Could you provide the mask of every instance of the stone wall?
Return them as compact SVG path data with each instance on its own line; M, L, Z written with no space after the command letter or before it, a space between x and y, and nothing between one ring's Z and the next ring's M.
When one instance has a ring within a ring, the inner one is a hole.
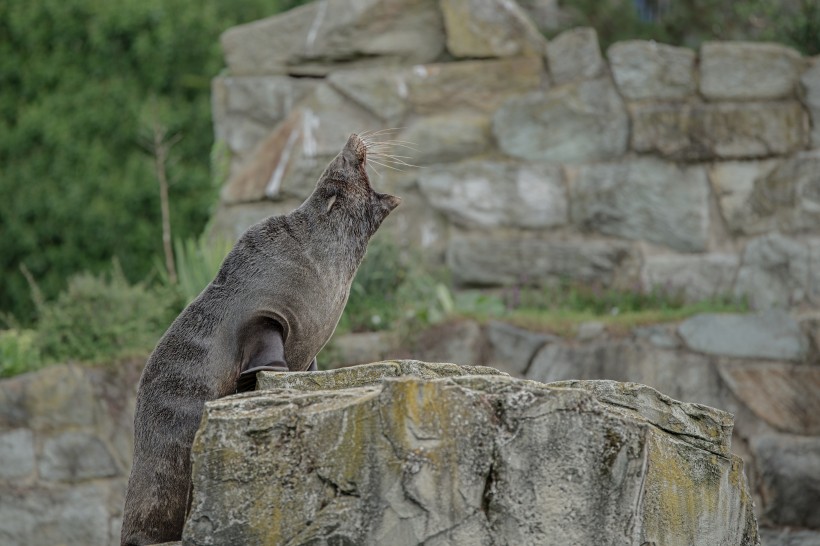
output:
M212 229L232 237L265 215L290 211L311 191L320 172L351 132L395 127L389 137L413 143L412 149L398 143L394 150L419 167L372 175L374 187L401 195L404 201L385 224L382 236L423 249L429 256L446 264L460 284L488 286L565 278L625 287L663 287L696 299L731 293L747 296L755 308L816 306L820 300L820 58L804 58L788 47L765 43L705 43L698 51L646 41L617 42L602 55L594 29L574 28L547 42L514 2L490 0L389 0L381 2L322 0L275 17L230 29L221 37L228 69L212 83L215 130L228 174Z
M122 506L133 450L133 419L136 389L144 359L135 359L100 368L71 365L62 365L0 381L0 544L7 546L43 546L66 545L100 546L119 545Z

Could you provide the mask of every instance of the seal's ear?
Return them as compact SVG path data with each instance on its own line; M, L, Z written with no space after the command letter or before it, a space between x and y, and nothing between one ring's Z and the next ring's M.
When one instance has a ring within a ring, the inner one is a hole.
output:
M385 216L398 206L401 202L401 198L399 197L388 194L379 194L379 200L383 209Z

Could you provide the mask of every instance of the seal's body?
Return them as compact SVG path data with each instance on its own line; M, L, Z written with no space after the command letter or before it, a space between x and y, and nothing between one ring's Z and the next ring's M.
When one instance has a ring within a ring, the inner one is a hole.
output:
M215 279L175 320L151 354L140 381L136 405L134 459L126 494L121 541L122 545L146 545L181 539L191 479L190 451L205 402L235 393L241 372L271 366L296 371L307 370L334 330L346 303L353 277L365 253L368 241L400 199L372 190L365 170L367 146L358 136L352 134L341 153L327 167L310 197L296 210L285 216L271 217L249 228L224 261Z

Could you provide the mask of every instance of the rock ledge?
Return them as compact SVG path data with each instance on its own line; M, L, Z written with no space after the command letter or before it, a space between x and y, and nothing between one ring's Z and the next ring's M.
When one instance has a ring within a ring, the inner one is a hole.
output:
M754 545L760 542L741 460L729 452L732 416L705 406L677 402L644 385L606 381L571 381L549 384L513 379L491 368L404 361L391 361L318 373L266 374L259 379L265 390L235 396L208 403L193 449L193 501L182 544L394 544L665 544Z

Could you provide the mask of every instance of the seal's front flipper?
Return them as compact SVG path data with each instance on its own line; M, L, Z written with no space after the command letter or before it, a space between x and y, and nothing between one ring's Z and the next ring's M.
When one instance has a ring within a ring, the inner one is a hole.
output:
M318 371L317 361L316 357L314 357L307 371Z
M278 322L266 317L261 317L246 326L240 338L241 346L241 361L240 372L237 382L236 392L244 392L256 389L256 373L263 370L285 372L289 371L284 354L284 345L282 329Z

